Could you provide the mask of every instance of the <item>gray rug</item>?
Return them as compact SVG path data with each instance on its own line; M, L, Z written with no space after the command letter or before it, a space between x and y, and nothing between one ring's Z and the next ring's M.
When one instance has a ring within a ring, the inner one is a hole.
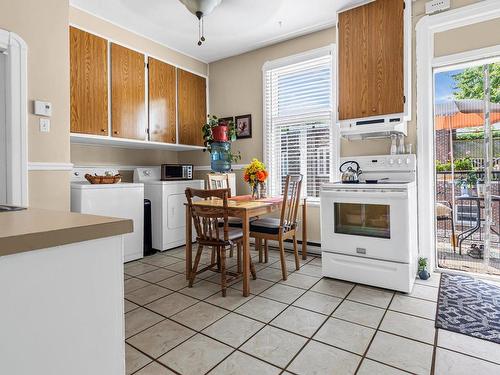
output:
M459 275L448 274L444 273L441 277L436 322L436 327L460 333L500 344L500 287L495 286L472 277Z

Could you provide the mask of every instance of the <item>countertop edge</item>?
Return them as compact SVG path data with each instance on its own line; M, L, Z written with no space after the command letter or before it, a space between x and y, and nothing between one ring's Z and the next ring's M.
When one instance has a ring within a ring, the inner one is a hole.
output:
M42 232L37 232L0 238L0 257L9 255L65 245L97 239L115 236L133 232L133 221L128 219L106 222L53 230Z

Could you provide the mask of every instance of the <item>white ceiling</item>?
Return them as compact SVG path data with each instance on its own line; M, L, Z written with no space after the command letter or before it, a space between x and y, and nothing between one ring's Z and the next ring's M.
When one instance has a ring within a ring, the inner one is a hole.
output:
M206 62L214 61L332 26L336 23L336 11L354 3L359 3L361 0L224 0L205 20L205 33L206 41L201 47L197 45L198 37L198 23L196 17L192 14L177 0L70 0L71 5L188 55Z

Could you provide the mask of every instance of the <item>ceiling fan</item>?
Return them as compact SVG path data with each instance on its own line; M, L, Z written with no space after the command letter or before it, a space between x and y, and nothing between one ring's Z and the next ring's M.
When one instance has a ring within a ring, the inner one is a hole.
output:
M207 15L211 13L215 8L221 4L222 0L179 0L188 10L198 18L199 24L199 35L198 46L201 46L205 40L204 31L204 22L203 18Z

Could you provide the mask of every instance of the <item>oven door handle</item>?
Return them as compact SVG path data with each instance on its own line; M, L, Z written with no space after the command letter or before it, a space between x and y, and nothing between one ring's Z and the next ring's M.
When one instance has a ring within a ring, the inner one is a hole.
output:
M377 198L380 199L407 199L408 195L407 191L397 191L391 190L374 192L372 191L338 191L325 191L321 192L320 197L331 198L329 199L342 198L350 198L358 200L363 199Z

